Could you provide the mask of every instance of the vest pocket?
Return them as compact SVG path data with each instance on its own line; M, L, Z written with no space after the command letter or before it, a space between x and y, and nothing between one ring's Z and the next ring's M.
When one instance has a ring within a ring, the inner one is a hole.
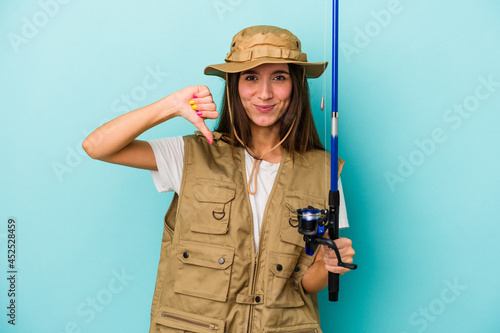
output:
M265 305L269 307L281 308L298 307L304 305L304 301L302 298L300 279L304 272L299 272L305 268L298 265L298 261L299 255L272 252L268 252L268 275L266 280Z
M197 242L180 241L177 251L177 256L179 264L174 285L174 292L178 293L222 302L226 301L228 293L231 274L231 270L234 256L234 248L210 244L205 244Z
M186 332L207 333L221 333L225 332L225 322L221 320L188 313L171 308L164 307L159 309L159 311L154 321L155 329L151 332L160 333L182 333Z
M210 234L225 234L228 230L229 221L232 201L235 196L235 190L234 185L222 182L207 181L201 178L194 187L194 197L193 208L196 212L196 216L191 223L191 230L195 232Z

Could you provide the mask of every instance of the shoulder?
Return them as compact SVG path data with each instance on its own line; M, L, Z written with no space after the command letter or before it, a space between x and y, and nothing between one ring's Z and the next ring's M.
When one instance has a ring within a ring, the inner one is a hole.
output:
M184 136L184 142L187 143L205 144L209 146L216 147L225 146L229 145L223 140L222 139L222 133L215 131L212 132L213 138L214 138L214 142L210 145L207 140L205 136L200 132L202 131L195 131L195 133L191 135Z
M323 165L328 164L329 166L330 160L330 153L325 150L317 149L313 149L301 154L296 154L295 159L296 163L301 166L308 167L315 165Z
M204 160L213 160L223 162L228 162L228 159L232 157L231 146L222 139L222 135L217 132L213 132L214 142L209 145L207 138L200 132L198 131L194 133L196 134L184 136L185 149L185 153L189 161Z
M325 167L329 169L331 165L331 155L328 151L319 149L313 149L303 154L298 156L297 160L299 165L303 166L307 168L320 166ZM340 172L345 164L345 161L339 157L338 160L338 166Z

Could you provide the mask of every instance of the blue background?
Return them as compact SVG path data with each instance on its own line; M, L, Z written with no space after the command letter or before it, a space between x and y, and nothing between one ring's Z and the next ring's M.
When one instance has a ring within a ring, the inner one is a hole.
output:
M300 38L311 62L331 59L331 3L323 1L288 0L106 1L30 1L1 3L0 10L1 185L0 190L0 281L0 332L146 332L158 263L163 217L172 195L157 193L148 172L99 162L86 157L80 147L85 136L102 123L125 112L148 104L187 85L207 84L218 102L221 98L222 79L202 75L205 65L222 62L234 33L249 25L270 24L288 28ZM500 2L492 0L374 0L341 2L339 83L340 129L340 154L347 162L342 179L351 228L341 234L354 240L358 270L342 277L339 303L329 303L326 292L320 293L323 332L498 332L500 325L499 249L500 221L498 214L500 155L498 124L500 120ZM7 325L7 218L17 221L17 326ZM322 94L330 100L330 71L320 79L310 81L315 115L321 136L328 141L328 112L318 111ZM182 119L174 119L141 135L142 140L193 133L194 127ZM103 305L95 310L89 304L97 297Z

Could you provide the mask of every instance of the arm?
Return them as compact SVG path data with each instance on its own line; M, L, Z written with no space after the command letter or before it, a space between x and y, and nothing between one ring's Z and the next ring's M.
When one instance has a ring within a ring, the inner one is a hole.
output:
M342 275L350 269L337 266L337 258L335 252L331 249L324 245L320 245L315 261L307 270L304 275L302 281L302 285L306 293L316 293L324 289L328 284L328 272L336 273ZM355 252L352 246L352 240L345 238L340 238L335 240L335 242L339 250L343 262L352 263Z
M82 147L90 157L107 162L151 170L157 170L156 162L153 151L149 144L145 141L135 140L138 136L147 130L176 116L181 116L195 125L207 138L210 144L213 140L212 134L205 124L203 120L217 118L218 114L209 89L205 86L190 86L165 97L158 101L149 105L122 115L94 130L83 142ZM198 108L195 112L189 103L190 100L194 100ZM198 98L193 98L194 94Z

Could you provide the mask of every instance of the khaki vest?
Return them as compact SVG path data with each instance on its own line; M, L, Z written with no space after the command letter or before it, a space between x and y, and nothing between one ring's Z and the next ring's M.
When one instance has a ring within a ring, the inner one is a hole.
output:
M220 133L214 132L214 142L211 146L200 133L185 137L185 156L180 194L175 196L165 217L165 225L156 285L152 304L150 333L177 332L237 333L252 332L321 332L316 295L306 295L300 283L304 274L315 258L305 254L303 237L289 223L291 211L312 205L318 208L327 208L330 179L329 154L319 150L311 151L293 161L285 151L263 216L258 253L254 249L252 212L248 193L243 148L235 148L233 156L231 146L220 140ZM344 164L340 159L339 171Z

